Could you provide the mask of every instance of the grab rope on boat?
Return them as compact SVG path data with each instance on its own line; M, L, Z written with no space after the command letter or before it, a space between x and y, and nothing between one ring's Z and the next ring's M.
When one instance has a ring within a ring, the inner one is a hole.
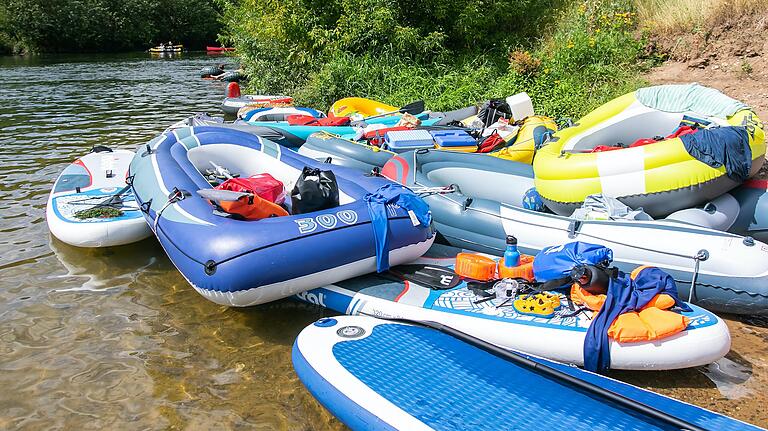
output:
M421 197L438 194L443 194L457 192L459 188L455 185L451 185L444 187L424 187L424 186L411 189L413 192Z
M159 220L161 216L165 209L171 205L180 201L191 195L192 194L188 192L175 187L170 194L167 201L156 214L156 216L153 225L153 231L157 232L157 228Z
M691 281L691 287L689 292L688 303L694 298L695 285L700 269L700 262L705 261L709 258L709 252L705 249L700 250L694 255L689 255L667 251L653 249L634 244L618 241L614 239L610 239L596 235L579 232L578 228L574 229L573 224L567 228L563 228L528 222L529 225L545 229L552 229L566 232L571 236L575 237L577 233L581 236L622 246L652 253L656 253L686 259L690 259L694 261L693 275ZM438 194L452 203L461 207L463 211L476 211L494 217L503 218L500 214L490 212L467 205L466 201L458 202L443 194ZM429 188L418 183L414 181L415 184L425 188ZM579 223L579 229L581 224Z
M709 253L706 249L702 249L693 257L694 261L694 267L692 279L687 302L691 304L695 294L695 285L697 278L699 272L700 262L709 259Z

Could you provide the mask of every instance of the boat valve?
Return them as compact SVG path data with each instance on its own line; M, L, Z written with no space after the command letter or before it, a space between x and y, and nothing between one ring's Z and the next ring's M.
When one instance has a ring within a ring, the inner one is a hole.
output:
M745 238L744 236L743 243L744 245L750 247L755 245L755 239L750 236L746 236Z
M204 270L207 276L208 275L212 275L216 272L217 266L216 262L212 260L208 260L204 265Z

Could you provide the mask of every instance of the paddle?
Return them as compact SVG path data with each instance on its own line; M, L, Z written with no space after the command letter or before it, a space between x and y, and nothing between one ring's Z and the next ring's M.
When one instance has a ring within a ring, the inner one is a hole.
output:
M356 123L364 122L367 120L382 117L399 113L407 113L413 115L415 115L423 112L425 108L424 100L417 100L419 101L412 102L406 105L395 111L387 112L366 117Z
M519 353L505 349L455 329L433 321L422 321L400 318L386 318L379 316L371 316L385 320L428 327L442 332L499 357L535 371L548 377L561 380L587 392L597 395L622 406L636 411L651 418L667 423L682 430L699 431L708 431L703 428L653 407L581 379L572 376L551 366L532 360Z
M200 189L196 191L202 198L214 201L222 202L223 201L229 201L234 202L238 200L243 197L252 197L253 194L245 192L239 192L227 190L211 189Z
M418 264L411 264L407 265L401 265L390 268L388 272L401 280L410 281L416 283L434 290L445 290L457 287L462 281L460 276L453 271L447 268L434 265Z

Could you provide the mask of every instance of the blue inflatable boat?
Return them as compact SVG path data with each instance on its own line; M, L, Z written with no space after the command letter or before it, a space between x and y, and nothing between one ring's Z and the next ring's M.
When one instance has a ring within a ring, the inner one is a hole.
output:
M147 221L173 263L196 290L211 301L228 306L247 306L268 302L359 275L382 269L383 262L394 265L414 260L423 254L433 242L434 232L431 223L395 201L383 199L382 195L396 189L398 198L407 195L411 202L423 204L421 200L406 189L380 177L370 177L356 171L314 161L260 137L242 131L212 126L178 128L160 135L138 150L129 170L129 176L137 200ZM217 211L213 204L198 193L211 188L203 173L213 166L223 168L235 176L247 177L257 174L268 173L283 183L289 193L306 166L334 172L339 187L339 206L327 210L255 220L235 219Z
M452 431L469 430L563 430L574 431L621 430L760 431L757 427L717 413L574 367L528 355L504 350L438 324L428 324L435 329L375 319L367 316L340 316L320 320L301 331L295 342L292 355L294 368L301 381L318 401L353 431L434 430Z

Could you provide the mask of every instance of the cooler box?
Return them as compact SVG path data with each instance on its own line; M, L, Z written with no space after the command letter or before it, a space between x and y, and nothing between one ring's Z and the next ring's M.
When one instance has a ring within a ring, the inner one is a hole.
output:
M405 151L425 148L430 149L435 147L433 138L429 131L425 130L405 130L403 131L390 131L386 133L385 142L383 148L395 151Z
M464 130L435 130L430 132L436 144L436 148L454 151L467 152L476 152L478 147L475 139Z

